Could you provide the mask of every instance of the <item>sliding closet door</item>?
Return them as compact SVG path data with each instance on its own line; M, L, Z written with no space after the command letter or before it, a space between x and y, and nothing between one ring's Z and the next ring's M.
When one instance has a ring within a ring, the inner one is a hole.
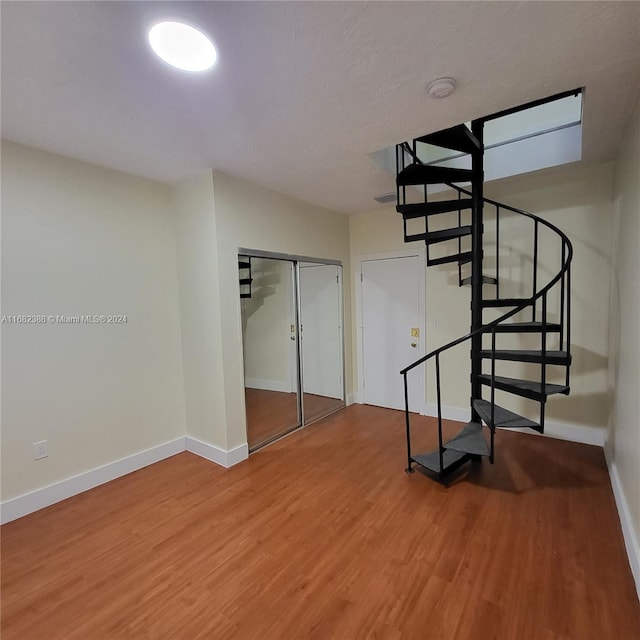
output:
M342 268L336 265L301 262L299 268L300 314L301 325L300 329L301 343L303 398L303 420L306 424L332 412L344 405L342 321Z
M240 270L240 281L248 284L241 285L241 303L243 339L248 448L253 450L301 425L300 404L298 395L299 383L297 356L296 307L294 277L294 262L286 260L241 256L239 260Z

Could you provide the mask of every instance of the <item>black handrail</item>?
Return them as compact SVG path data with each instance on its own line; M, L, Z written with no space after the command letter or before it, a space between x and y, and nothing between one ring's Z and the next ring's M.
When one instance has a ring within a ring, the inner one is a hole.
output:
M536 223L536 229L539 222L559 235L562 241L563 255L565 259L561 269L555 277L544 287L530 298L523 301L520 305L491 322L425 355L400 371L403 376L416 367L437 355L456 346L477 335L487 333L507 319L534 304L536 300L548 293L565 275L570 273L570 265L573 255L573 248L570 240L560 229L551 223L533 214L488 198L483 198L483 202L504 209L531 219ZM417 163L424 164L413 152L410 146L405 142L400 146L412 156ZM461 193L471 196L471 192L454 184L444 183L449 187ZM569 336L567 335L566 346L569 352ZM560 311L561 319L564 314L561 307ZM568 314L570 303L567 296ZM568 290L570 281L568 276L567 280ZM569 323L567 319L567 334Z

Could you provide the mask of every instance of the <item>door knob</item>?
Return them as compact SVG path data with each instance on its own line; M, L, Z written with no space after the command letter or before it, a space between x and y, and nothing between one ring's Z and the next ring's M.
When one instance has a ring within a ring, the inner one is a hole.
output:
M411 347L415 348L417 347L417 343L416 342L412 342L411 345Z
M297 340L296 339L295 336L291 336L290 340L291 339L293 341Z

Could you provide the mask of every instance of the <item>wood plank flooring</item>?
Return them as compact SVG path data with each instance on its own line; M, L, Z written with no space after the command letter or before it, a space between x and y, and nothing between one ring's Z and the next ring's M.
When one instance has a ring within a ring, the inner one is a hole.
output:
M247 423L247 436L249 448L252 449L279 434L285 432L299 424L297 402L297 393L276 392L267 390L245 388L245 395L246 417Z
M248 443L251 450L298 425L297 394L249 388L245 388L245 402L247 418L247 431ZM307 424L314 419L327 414L336 409L341 403L338 399L308 393L304 393L304 409Z
M2 640L99 639L362 639L630 640L639 638L640 613L601 448L514 433L498 433L496 464L474 463L443 487L419 473L405 474L403 418L401 412L356 405L291 435L227 470L186 452L2 527ZM422 418L419 438L428 447L435 441L432 420Z

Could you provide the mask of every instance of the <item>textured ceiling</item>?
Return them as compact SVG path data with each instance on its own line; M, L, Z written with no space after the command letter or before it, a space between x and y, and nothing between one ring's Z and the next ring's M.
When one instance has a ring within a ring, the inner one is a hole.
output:
M393 189L393 181L366 154L397 142L569 89L585 85L583 158L597 162L613 158L635 103L640 85L640 3L634 2L136 2L14 2L2 1L2 135L10 140L159 181L175 182L203 168L213 167L334 210L352 212L375 208L374 196ZM186 75L156 60L146 44L147 25L163 17L184 18L211 33L219 50L219 65L207 74ZM459 90L441 102L427 97L424 84L442 74L456 77Z

